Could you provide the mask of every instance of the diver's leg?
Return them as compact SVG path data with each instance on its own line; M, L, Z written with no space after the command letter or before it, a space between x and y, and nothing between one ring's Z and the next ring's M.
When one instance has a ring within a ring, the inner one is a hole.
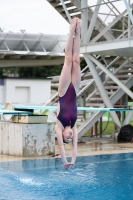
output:
M73 46L73 57L72 72L72 82L76 91L77 92L78 92L80 84L81 78L80 62L80 55L79 57L80 51L80 35L81 23L82 23L81 19L77 18L77 22L76 27L75 36Z
M59 88L58 90L59 96L63 96L65 93L67 89L71 82L71 78L72 64L72 59L73 43L73 37L75 33L76 24L77 18L73 18L71 22L69 33L68 39L66 44L65 51L65 59L63 68L60 76L59 83Z

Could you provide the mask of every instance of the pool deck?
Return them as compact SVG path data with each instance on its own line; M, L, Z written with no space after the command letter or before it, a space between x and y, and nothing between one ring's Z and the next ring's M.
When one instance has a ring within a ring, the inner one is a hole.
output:
M96 138L84 137L81 142L78 143L78 147L77 156L95 155L104 154L109 154L122 153L126 153L133 152L133 144L129 143L118 143L113 139L115 138L107 137L101 137L103 138L98 137ZM40 157L17 157L4 155L0 155L0 162L19 160L31 159L44 158L51 158L52 156L52 155ZM71 144L65 144L66 156L71 156ZM59 152L57 142L56 140L55 151L55 155L60 153ZM56 156L59 157L61 156Z

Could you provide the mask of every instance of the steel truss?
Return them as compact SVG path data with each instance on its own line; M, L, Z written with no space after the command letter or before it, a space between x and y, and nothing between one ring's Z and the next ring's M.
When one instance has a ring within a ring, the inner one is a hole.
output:
M85 96L85 100L84 105L90 106L93 105L103 107L113 107L114 103L125 94L133 98L133 94L130 89L133 84L133 69L132 65L133 61L132 57L133 43L132 33L133 27L133 19L132 12L133 4L130 4L130 0L121 0L125 6L125 10L123 12L115 5L119 1L101 0L97 0L97 5L89 5L89 1L85 0L73 0L69 1L63 0L47 0L69 23L71 18L75 16L79 16L82 20L81 37L81 52L84 56L87 63L85 70L82 70L83 76L87 80L91 74L93 78L79 91L78 97ZM92 116L87 118L81 125L78 130L79 138L84 135L87 130L104 114L100 112L94 112ZM127 115L127 116L122 122L121 124L116 114L112 112L112 118L116 124L118 128L130 122L133 115L133 111ZM107 25L106 21L110 16L114 17L111 22ZM88 94L88 92L95 83L95 89ZM116 28L116 24L119 22L121 24L121 28ZM102 5L109 9L104 9L104 11L101 11ZM106 76L105 80L101 80L101 78L104 74ZM102 14L106 16L105 20L101 18ZM97 73L97 67L99 67L101 71ZM99 99L99 104L94 102ZM87 68L91 72L85 72ZM118 68L114 68L115 65ZM50 101L47 103L50 104ZM111 68L113 71L111 72Z
M67 35L61 35L33 34L21 33L23 34L17 33L19 34L11 33L0 33L0 67L25 67L42 66L47 65L45 66L52 65L58 65L63 63L64 57L64 48L66 43L67 37Z

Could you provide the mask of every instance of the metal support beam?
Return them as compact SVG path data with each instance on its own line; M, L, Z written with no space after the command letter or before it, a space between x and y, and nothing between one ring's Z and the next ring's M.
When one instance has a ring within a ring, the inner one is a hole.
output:
M52 40L49 46L47 48L47 52L52 51L55 46L56 46L57 43L58 45L58 41L59 35L55 38L54 38L53 42ZM52 50L51 50L51 49L52 49Z
M117 10L117 8L110 0L106 0L111 4L107 4L107 6L113 11L111 12L115 13L114 10L114 8L116 12L117 11L119 16L120 12L118 8ZM110 7L110 5L112 5L112 10ZM102 1L105 2L105 0Z
M80 9L77 9L77 11L83 10L83 9L95 7L107 4L112 3L118 1L122 1L120 0L116 0L112 1L103 3L99 3L98 5L98 3L95 5L84 7Z
M94 83L94 80L93 80L87 84L82 90L80 90L77 96L77 97L81 96L84 92L86 90ZM109 68L117 62L120 58L121 57L117 57L107 66L107 70ZM100 74L100 77L103 73L104 72L100 72L99 76ZM87 66L89 67L88 64Z
M84 71L88 69L88 65L80 71L82 72L80 73L84 73Z
M124 0L125 5L127 9L130 19L132 22L133 25L133 16L130 9L131 9L129 5L130 4L130 0L128 4L127 1L127 0Z
M61 3L63 8L64 8L64 10L68 18L69 22L71 22L71 17L66 7L66 5L65 5L63 0L60 0Z
M26 44L25 43L24 41L23 43L27 51L30 52Z
M84 54L84 57L86 61L89 66L91 72L95 80L95 82L97 86L101 96L106 106L106 107L110 107L113 108L113 106L107 94L105 89L99 76L93 63L91 60L89 55L88 54ZM117 115L115 114L117 113L111 113L112 118L116 125L116 127L117 125L120 129L121 125Z
M9 52L10 50L7 44L6 43L5 41L4 44L6 47Z
M121 12L117 9L116 5L115 7L113 3L111 3L109 4L107 4L107 5L112 12L116 15L116 18L120 13ZM125 26L127 29L128 26L125 22ZM118 14L117 15L115 14L117 11ZM110 5L113 7L111 8L110 9ZM102 1L106 2L104 0ZM115 9L116 12L114 12ZM107 1L109 2L110 0Z
M125 27L124 25L125 17L123 17L122 22L122 33L124 39L124 35Z
M99 32L103 30L105 27L104 23L103 23L99 17L98 17L96 21L95 26L96 30L100 31ZM110 40L115 39L115 38L108 30L104 35L104 37L108 40ZM78 0L71 0L74 5L79 9L81 9L81 2ZM88 18L85 19L88 20L90 21L92 17L93 11L90 7L88 10ZM82 26L81 29L82 31ZM82 12L81 13L82 15Z
M42 48L45 53L46 51L46 50L40 42L40 45Z
M0 43L0 48L1 46L4 42L4 41L8 35L8 32L4 37L4 39L3 37Z
M97 42L95 45L91 44L86 45L82 46L81 45L80 52L82 54L87 53L97 55L106 55L115 56L119 55L121 57L125 57L129 58L133 56L132 51L133 53L133 38L123 38L125 39L121 39L110 42L111 41L107 42L109 41L103 42Z
M81 43L84 44L85 44L85 37L88 27L88 9L85 9L81 11L82 26L81 27ZM84 7L88 6L87 5L87 2L89 1L85 0L81 0L81 8Z
M127 93L133 100L133 93L130 91L132 90L130 90L116 77L107 69L97 60L91 55L88 55L88 56L95 64L101 68L101 70L105 72L118 86L124 91L125 91L126 95Z
M13 66L22 67L29 67L42 66L46 66L59 65L63 63L64 57L60 57L55 59L48 59L46 56L46 58L38 60L29 60L31 59L27 60L22 59L20 60L0 60L0 68L7 67L15 67Z
M90 23L89 29L87 31L85 40L85 44L89 42L94 28L98 14L100 8L100 3L103 1L101 0L97 0L97 3L99 6L96 7L91 20Z
M91 39L91 43L94 43L107 32L110 28L120 20L127 12L127 10L124 11L124 12L119 15L116 19L114 19L112 23L111 23L100 32L92 41ZM133 6L133 4L131 4L131 9Z
M23 34L21 39L17 45L18 46L15 46L14 50L19 49L21 46L23 42L25 37L26 37L27 34L25 34L27 33Z
M39 44L41 40L41 39L43 36L43 34L41 34L37 41L33 46L30 51L34 51Z
M128 38L132 37L131 36L131 26L130 15L128 15ZM130 6L130 0L128 0L129 4ZM133 16L132 15L132 17L133 17Z
M111 16L115 16L116 17L118 15L107 13L97 13L100 15L104 15Z
M128 114L125 119L122 125L124 126L125 125L130 124L130 122L133 116L133 111L129 113ZM131 109L133 109L133 105L132 104Z

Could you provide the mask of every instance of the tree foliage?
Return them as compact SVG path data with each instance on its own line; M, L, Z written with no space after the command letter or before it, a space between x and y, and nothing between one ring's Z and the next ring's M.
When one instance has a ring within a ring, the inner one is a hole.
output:
M0 77L3 77L3 70L4 69L0 68Z
M43 77L47 78L45 77L55 76L59 76L61 72L63 65L60 65L56 66L51 66L35 67L24 67L18 68L18 73L19 77ZM85 60L83 59L80 64L81 68L81 70L87 65Z
M62 69L62 65L58 66L51 66L35 67L27 67L19 68L18 71L19 77L42 77L46 78L47 77L60 75Z

